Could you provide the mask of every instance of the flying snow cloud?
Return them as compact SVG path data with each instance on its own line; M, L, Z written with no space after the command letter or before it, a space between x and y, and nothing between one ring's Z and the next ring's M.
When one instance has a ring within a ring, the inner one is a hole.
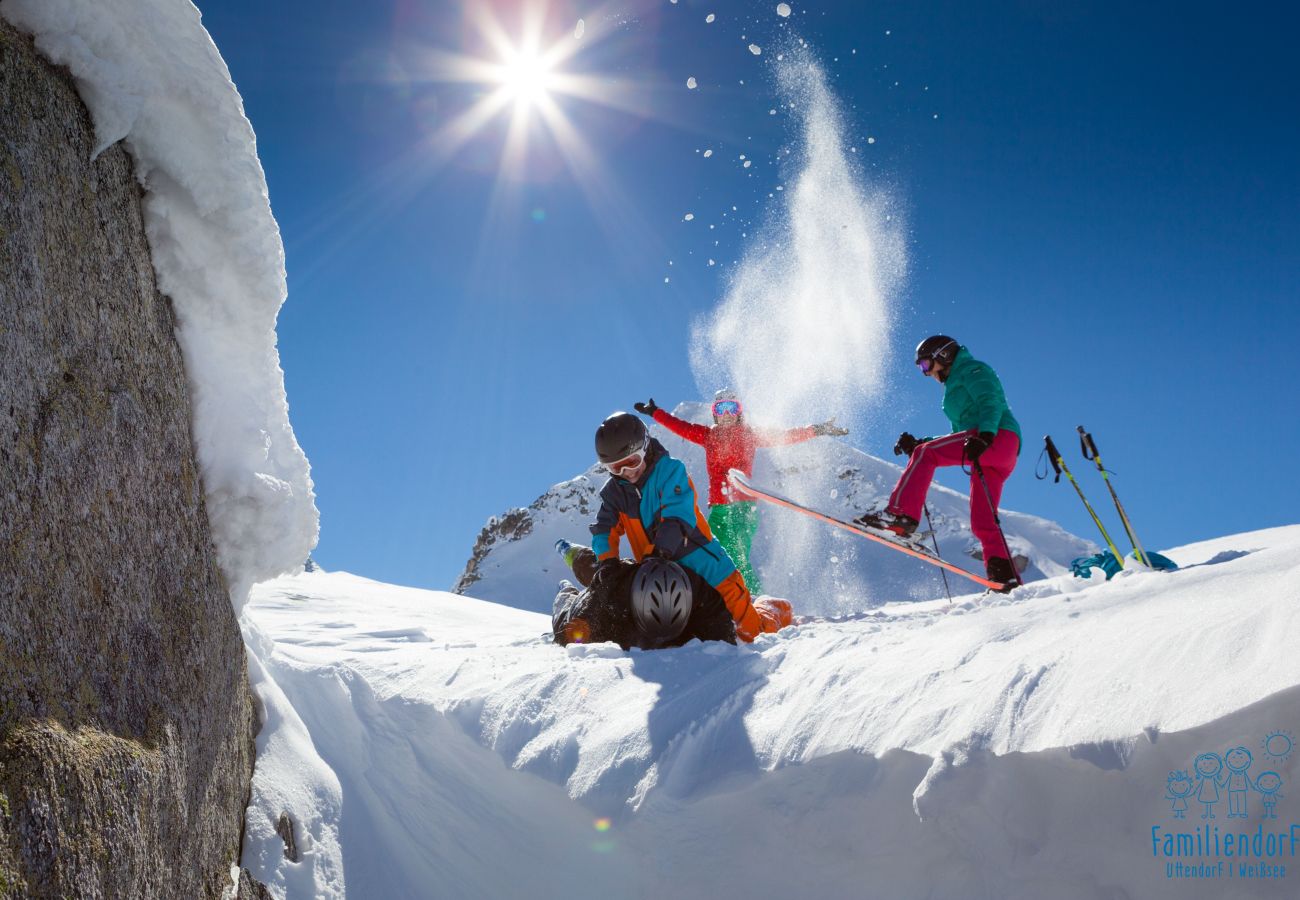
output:
M844 141L844 123L821 66L808 49L796 49L774 64L783 103L800 123L799 147L781 161L790 168L787 185L760 236L743 258L719 307L693 326L692 367L705 397L725 384L739 391L750 417L774 424L808 422L811 416L857 418L881 392L893 325L892 299L907 269L901 222L886 193L866 188Z
M893 300L906 272L906 254L900 218L886 192L867 188L844 141L844 122L821 66L807 48L798 47L773 62L784 106L796 117L800 131L796 148L782 159L788 177L767 222L739 265L723 299L713 312L694 323L691 353L693 372L705 398L726 384L738 391L751 424L790 427L835 416L855 429L851 439L860 445L874 403L883 396L894 322ZM806 517L768 515L764 529L781 554L762 568L768 583L784 583L797 607L814 600L822 610L843 598L872 595L875 587L827 562L824 528ZM780 490L818 506L836 495L834 474L795 464L780 475ZM787 451L765 451L794 458Z

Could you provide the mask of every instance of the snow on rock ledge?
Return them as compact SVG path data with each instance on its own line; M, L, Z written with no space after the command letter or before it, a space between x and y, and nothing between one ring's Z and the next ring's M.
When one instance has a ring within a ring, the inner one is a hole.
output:
M42 55L69 69L94 120L99 151L123 139L145 190L144 217L159 288L173 300L194 410L194 436L218 558L236 608L241 608L252 584L301 565L316 540L318 522L308 464L290 425L275 336L275 319L287 293L283 253L251 127L226 66L201 23L199 11L186 0L4 0L0 15L33 36Z

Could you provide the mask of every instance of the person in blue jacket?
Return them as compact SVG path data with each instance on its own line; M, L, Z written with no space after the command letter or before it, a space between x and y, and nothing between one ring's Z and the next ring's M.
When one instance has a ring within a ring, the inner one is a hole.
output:
M707 520L698 508L696 491L683 463L672 457L658 441L650 437L642 420L629 412L616 412L607 417L596 431L595 444L598 460L610 476L600 492L601 506L591 527L593 549L599 564L618 560L621 538L626 537L636 561L655 554L697 573L720 594L735 623L737 637L748 643L759 633L774 632L793 621L789 602L769 597L752 598L743 578L721 544L712 535Z

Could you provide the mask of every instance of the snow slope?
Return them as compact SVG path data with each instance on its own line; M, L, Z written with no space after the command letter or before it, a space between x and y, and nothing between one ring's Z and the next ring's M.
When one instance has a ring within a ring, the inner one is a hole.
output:
M804 624L744 646L693 643L677 650L623 653L611 644L559 648L542 638L550 623L542 615L450 594L392 587L345 574L306 574L259 585L247 612L269 641L258 650L342 786L340 869L352 897L592 896L1171 897L1295 896L1300 874L1291 855L1264 861L1286 867L1285 878L1168 878L1166 864L1235 863L1224 856L1167 858L1153 850L1152 828L1188 832L1201 824L1195 796L1186 822L1173 818L1168 774L1191 769L1197 754L1247 747L1256 758L1247 774L1272 769L1284 780L1275 820L1260 820L1262 794L1251 793L1246 820L1228 819L1226 791L1215 822L1225 830L1288 830L1300 817L1294 737L1300 729L1300 525L1212 540L1169 551L1184 567L1174 574L1127 570L1110 582L1053 576L1004 596L970 594L954 602L895 603ZM287 883L286 863L266 858L244 861L273 885ZM310 804L293 815L322 818Z
M784 509L762 506L762 523L754 543L754 561L767 593L792 599L799 614L833 615L892 600L928 598L944 594L941 570ZM487 523L471 562L453 590L515 607L549 613L559 578L569 577L566 566L551 550L558 537L587 544L599 504L598 493L607 476L596 465L574 478L554 486L526 509L515 509ZM753 480L833 515L852 518L868 508L884 506L902 468L858 450L848 444L847 440L820 438L797 445L759 450ZM1070 560L1096 552L1096 546L1039 517L1003 510L1002 518L1013 553L1029 556L1026 581L1067 573ZM982 563L968 555L979 548L969 528L969 497L936 484L928 497L939 546L945 557L982 574ZM652 434L686 464L703 503L707 500L708 480L702 448L674 436L660 425L651 425ZM710 422L708 406L684 402L674 413L690 421ZM1023 459L1013 478L1029 478L1032 464ZM952 577L954 591L969 590L968 582Z

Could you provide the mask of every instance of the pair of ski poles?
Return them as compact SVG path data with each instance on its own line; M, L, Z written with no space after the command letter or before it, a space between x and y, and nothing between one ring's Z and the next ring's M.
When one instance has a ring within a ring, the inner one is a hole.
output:
M1140 542L1110 480L1108 472L1104 466L1092 435L1081 425L1076 428L1080 436L1081 451L1084 459L1095 463L1107 486L1138 561L1150 568L1151 562ZM1050 436L1045 434L1045 451L1056 474L1055 481L1059 483L1062 472L1067 476L1121 568L1124 566L1124 556L1120 553L1100 519L1088 501Z

